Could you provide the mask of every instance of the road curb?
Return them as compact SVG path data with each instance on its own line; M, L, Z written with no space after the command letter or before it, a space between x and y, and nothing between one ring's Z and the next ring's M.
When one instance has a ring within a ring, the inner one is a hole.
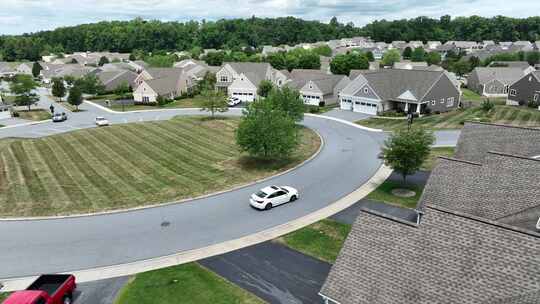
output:
M122 213L126 213L149 209L162 207L179 204L211 197L224 194L255 185L286 174L298 169L309 163L319 155L325 145L325 142L323 138L317 131L310 129L312 131L319 137L321 143L317 151L307 159L293 167L286 170L270 176L244 184L232 188L195 197L169 202L124 209L105 211L101 212L66 215L35 217L26 217L0 218L0 222L29 221L37 221L52 220L98 216L110 215Z
M376 129L363 126L357 124L343 119L328 116L316 114L305 113L304 115L307 116L321 118L338 122L354 127L360 129L372 132L373 132L381 133L385 131L381 129Z
M36 121L32 122L18 124L5 126L1 128L0 129L0 130L12 128L27 126L40 124L48 122L51 122L51 119L47 119L47 120Z
M385 181L392 171L391 169L383 165L381 165L376 173L365 183L356 190L335 202L321 209L287 223L276 226L254 234L201 248L185 251L171 255L121 264L67 272L75 275L79 283L123 276L133 275L139 273L191 262L217 255L222 254L243 248L274 239L304 227L333 215L351 206L366 196L377 187ZM1 282L4 286L1 292L19 290L26 288L37 276L25 277L6 279Z

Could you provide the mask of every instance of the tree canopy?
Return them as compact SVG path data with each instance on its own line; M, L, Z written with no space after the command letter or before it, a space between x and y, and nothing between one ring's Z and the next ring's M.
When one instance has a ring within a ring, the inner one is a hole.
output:
M349 75L351 70L364 69L369 69L369 61L365 53L351 52L346 54L341 54L334 57L330 64L330 69L333 74L345 75Z
M381 63L386 66L394 66L392 65L396 62L399 62L401 58L401 56L398 50L394 49L390 49L392 50L388 50L383 56Z

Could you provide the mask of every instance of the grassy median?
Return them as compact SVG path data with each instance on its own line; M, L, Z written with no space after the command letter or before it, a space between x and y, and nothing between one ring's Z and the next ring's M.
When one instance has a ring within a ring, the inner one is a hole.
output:
M208 303L217 304L262 304L264 302L252 294L236 286L214 273L196 263L191 263L182 265L171 267L139 274L121 290L114 304L167 304L171 303L194 304Z
M298 164L315 153L321 144L317 133L302 127L302 143L290 159L277 162L266 162L251 158L239 152L234 136L239 120L235 118L208 119L200 117L179 117L168 121L125 124L99 128L86 129L38 139L14 139L0 140L0 216L35 216L82 213L127 208L188 198L223 190L275 174Z
M51 119L52 116L48 110L40 109L31 109L30 111L28 110L23 110L17 111L18 115L19 118L27 120L38 121L44 120Z

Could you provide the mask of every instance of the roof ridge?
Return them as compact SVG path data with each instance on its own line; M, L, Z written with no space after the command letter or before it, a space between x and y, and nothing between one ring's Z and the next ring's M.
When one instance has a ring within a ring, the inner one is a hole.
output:
M375 216L380 217L397 222L403 224L408 225L413 227L417 227L419 226L416 222L412 222L384 213L365 207L360 208L360 212L364 212Z
M533 237L540 238L540 233L529 230L524 229L495 221L461 212L448 209L438 206L433 205L427 202L424 207L431 209L441 212L454 215L463 218L483 223L492 226L519 233L528 235Z
M536 159L531 157L528 157L520 155L512 154L503 152L493 151L487 151L488 154L493 154L508 157L517 158L536 162L540 162L540 159Z
M516 128L520 129L529 130L540 131L540 129L538 128L527 127L521 126L509 125L496 123L484 122L476 121L472 121L466 120L465 123L479 124L486 125L496 126L503 127L512 128Z
M467 164L479 166L483 166L483 164L466 160L456 158L445 156L438 156L438 158L447 160L457 162L465 163Z

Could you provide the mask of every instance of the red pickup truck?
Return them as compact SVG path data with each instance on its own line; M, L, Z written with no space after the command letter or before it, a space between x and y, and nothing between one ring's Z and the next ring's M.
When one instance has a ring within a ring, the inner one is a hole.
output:
M53 275L42 275L35 280L29 287L24 290L12 293L2 304L72 304L72 296L76 286L75 277L72 275L59 275L55 274Z

